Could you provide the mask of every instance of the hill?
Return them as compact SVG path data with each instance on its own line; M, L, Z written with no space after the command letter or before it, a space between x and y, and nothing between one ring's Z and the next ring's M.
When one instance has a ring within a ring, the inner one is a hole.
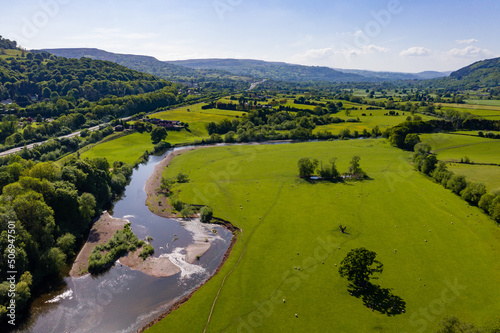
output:
M6 49L10 50L19 49L17 45L17 42L12 40L7 39L3 38L0 34L0 49Z
M500 80L500 58L496 58L492 59L489 59L477 62L451 73L449 77L431 80L423 83L427 85L438 88L451 88L467 90L468 89L474 89L498 87Z
M227 71L237 75L248 75L259 78L293 82L321 81L334 82L355 82L374 81L372 78L368 78L357 74L346 73L327 67L295 65L282 62L268 62L259 60L241 59L195 59L193 60L186 60L170 61L168 63L196 69L214 69Z
M236 85L236 88L248 88L248 82L253 80L245 75L241 76L237 76L225 71L209 69L195 69L183 66L179 66L168 62L161 61L151 56L113 53L94 48L62 48L60 49L44 49L43 51L62 57L79 59L83 57L87 58L114 62L131 69L154 75L166 80L188 84L192 85L196 82L198 84L209 82L216 82Z
M371 71L366 70L344 69L340 69L336 68L336 70L346 73L356 74L361 75L368 78L379 79L385 81L410 80L416 80L431 79L443 77L447 76L451 73L449 72L426 71L418 73L389 72Z

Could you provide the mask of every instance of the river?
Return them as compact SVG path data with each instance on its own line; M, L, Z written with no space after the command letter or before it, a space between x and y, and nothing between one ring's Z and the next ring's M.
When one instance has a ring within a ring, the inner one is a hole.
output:
M96 277L88 275L79 278L65 277L64 282L65 286L53 292L38 297L33 303L29 320L16 332L34 332L38 333L51 332L135 332L168 310L171 305L191 292L214 274L230 244L232 237L231 232L221 226L213 225L204 225L210 232L214 228L217 232L212 238L212 247L193 265L185 261L185 247L193 242L194 233L183 227L182 222L157 216L151 213L145 204L146 196L144 185L158 163L167 155L151 156L147 163L139 166L134 172L130 183L127 187L123 196L115 203L112 212L112 217L128 219L135 234L142 240L151 235L156 257L164 255L181 268L181 272L173 276L165 278L156 278L131 269L118 263L104 274Z

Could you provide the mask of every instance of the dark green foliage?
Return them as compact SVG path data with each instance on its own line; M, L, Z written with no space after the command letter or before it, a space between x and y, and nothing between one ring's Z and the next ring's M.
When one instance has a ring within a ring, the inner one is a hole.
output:
M349 169L348 167L348 172L353 178L360 179L364 178L366 176L363 170L361 169L360 164L360 157L358 156L353 156L352 160L350 162Z
M453 175L448 181L446 185L446 188L451 190L454 193L458 195L465 189L467 185L466 181L465 176L461 175Z
M376 253L365 248L357 248L350 251L342 261L338 270L341 277L345 277L356 286L364 286L368 283L371 276L375 273L382 273L383 269L383 264L375 259Z
M174 185L176 181L174 179L163 177L161 180L161 182L160 189L165 193L169 194L173 185Z
M155 145L166 138L168 134L166 128L157 126L153 128L150 134L151 135L151 139L153 143Z
M175 210L179 212L183 209L184 205L184 203L177 198L171 198L170 200L170 204Z
M149 256L153 255L155 251L153 246L149 244L145 244L147 245L144 245L142 250L138 257L140 257L144 260Z
M144 245L144 242L139 240L135 235L130 228L130 223L125 225L124 230L118 230L106 244L96 246L89 257L88 271L92 274L97 274L102 272L111 267L118 258L130 251L134 251Z
M329 165L323 166L323 162L320 163L320 167L318 169L318 173L321 178L324 179L328 180L333 181L339 178L340 174L337 169L336 164L336 158L332 158L330 161Z
M298 161L299 177L304 178L309 177L314 174L314 172L319 162L315 159L311 160L310 158L302 158Z
M9 165L0 166L0 174L3 174L6 183L3 187L2 199L0 205L0 253L5 253L8 245L6 239L9 220L15 222L16 238L16 268L19 274L32 276L33 287L38 287L42 282L47 282L61 274L69 259L75 255L76 245L83 240L88 231L91 220L107 203L110 195L116 195L109 188L119 191L124 180L131 176L132 168L124 163L117 163L111 175L107 161L103 159L85 160L69 160L62 168L51 162L34 163L12 155ZM30 283L19 284L20 296L29 300ZM0 280L6 281L6 260L0 262ZM4 303L0 296L0 313ZM19 304L18 310L23 311L23 302ZM114 184L118 178L120 184Z
M179 183L185 183L189 181L189 176L186 174L182 172L178 173L176 177L176 181Z
M405 145L408 150L413 150L415 145L419 143L420 143L420 138L417 134L413 133L409 133L411 134L407 134L405 138Z
M188 218L194 215L194 211L193 206L185 204L187 205L183 205L183 207L180 212L181 217L184 218Z
M0 36L0 49L18 49L17 42L12 40L7 39Z
M465 189L460 192L460 194L464 200L468 201L472 205L476 206L478 205L481 198L485 193L486 195L486 187L483 183L479 182L475 182L473 183L469 183L465 188Z
M211 207L205 206L201 208L200 213L200 218L201 222L208 223L210 222L213 216L213 210Z

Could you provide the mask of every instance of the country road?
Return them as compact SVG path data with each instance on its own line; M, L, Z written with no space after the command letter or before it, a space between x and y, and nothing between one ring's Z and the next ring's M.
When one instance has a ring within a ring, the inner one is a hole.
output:
M18 147L2 152L0 152L0 157L6 156L20 151L25 148L24 147L23 145L22 147ZM58 137L56 137L60 139L63 138L69 138L74 137L80 135L80 134L82 130L66 135ZM36 145L40 145L50 140L50 139L44 141L33 143L26 145L27 149L31 149L32 148ZM90 131L94 131L99 129L99 127L103 126L105 127L109 125L109 123L104 123L106 124L101 124L87 129ZM127 120L131 118L132 117L125 117L127 118L122 118L122 120Z
M265 79L263 80L258 82L252 83L250 87L247 91L251 91L252 90L257 86L260 84L261 84L267 81L267 79Z

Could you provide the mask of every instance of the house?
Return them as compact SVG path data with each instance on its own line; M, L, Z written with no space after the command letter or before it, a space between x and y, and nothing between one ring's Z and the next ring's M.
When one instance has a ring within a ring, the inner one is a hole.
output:
M14 102L10 99L5 99L7 100L3 100L0 102L4 105L9 105L13 103Z
M163 127L167 129L179 129L183 126L180 125L180 121L179 121L161 120L160 121L158 124L158 126Z

